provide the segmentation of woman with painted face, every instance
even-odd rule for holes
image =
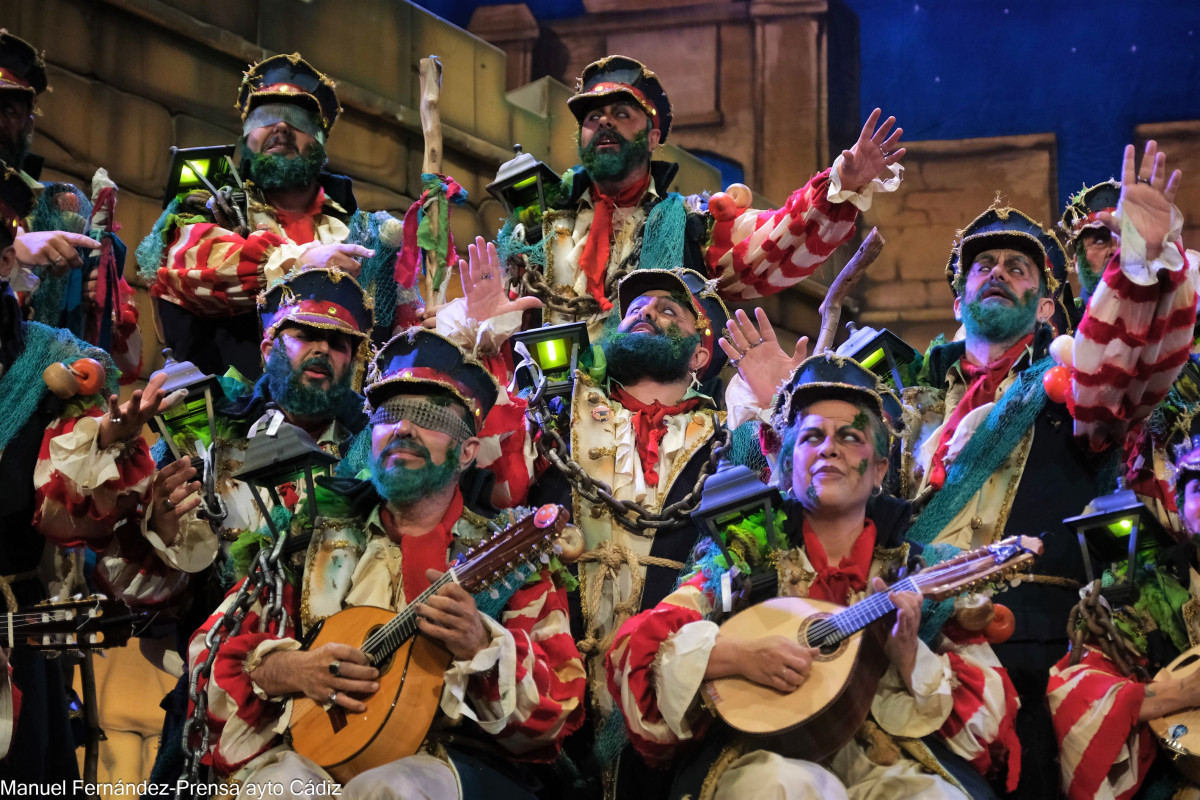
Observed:
[[[918,637],[922,603],[919,593],[890,592],[897,613],[886,636],[887,669],[872,700],[870,717],[850,741],[821,763],[788,756],[734,738],[729,728],[715,724],[701,702],[704,682],[735,676],[787,695],[800,689],[810,677],[820,652],[784,635],[737,639],[716,623],[722,618],[728,574],[750,575],[751,604],[776,596],[811,598],[845,606],[884,590],[914,555],[904,537],[911,511],[907,504],[883,493],[898,400],[871,373],[852,360],[823,355],[802,361],[779,393],[772,424],[780,445],[774,478],[786,499],[774,516],[774,537],[768,531],[761,512],[724,527],[722,541],[704,540],[694,552],[694,569],[662,603],[625,623],[607,658],[609,689],[622,708],[630,741],[649,763],[678,770],[674,793],[697,792],[703,782],[716,798],[880,796],[938,798],[981,796],[975,787],[968,791],[937,759],[958,760],[965,778],[984,784],[960,759],[972,760],[978,771],[1016,780],[1019,747],[1012,732],[1015,693],[982,640],[954,652],[944,638],[936,653]],[[940,733],[938,757],[920,739]],[[704,740],[683,759],[675,759],[690,739]],[[902,750],[893,736],[907,740]]]

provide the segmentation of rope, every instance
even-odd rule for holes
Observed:
[[[652,556],[641,556],[627,547],[605,539],[596,547],[580,556],[576,563],[598,563],[600,568],[596,576],[589,581],[585,607],[589,618],[585,638],[577,643],[580,653],[586,657],[602,654],[609,648],[617,630],[636,612],[640,604],[644,581],[640,566],[654,566],[677,570],[683,567],[683,562]],[[604,587],[610,582],[615,588],[621,566],[628,566],[631,574],[631,587],[627,598],[615,606],[613,613],[615,621],[610,633],[602,639],[597,639],[600,623],[593,611],[598,608]]]

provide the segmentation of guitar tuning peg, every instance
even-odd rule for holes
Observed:
[[[489,591],[489,596],[494,600],[499,598],[499,591],[493,586]]]
[[[547,552],[542,552],[539,557],[540,563],[548,565],[550,562],[550,558]]]
[[[563,551],[561,544],[555,543],[552,548],[553,552],[557,555],[561,555]]]

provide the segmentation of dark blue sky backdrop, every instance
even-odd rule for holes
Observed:
[[[1057,134],[1059,203],[1082,185],[1118,175],[1121,149],[1137,124],[1200,118],[1200,0],[1011,0],[842,0],[858,17],[861,61],[859,97],[863,117],[877,104],[898,118],[908,140],[945,139],[1051,132]],[[423,7],[464,28],[478,3],[470,0],[418,0]],[[582,0],[536,0],[526,3],[539,20],[583,15]]]

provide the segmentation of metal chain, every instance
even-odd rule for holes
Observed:
[[[729,446],[731,437],[726,427],[714,420],[713,442],[708,460],[703,464],[694,486],[683,498],[655,513],[633,501],[617,499],[608,484],[589,475],[582,465],[572,458],[567,444],[557,430],[557,423],[543,396],[547,381],[535,364],[526,358],[516,369],[527,368],[534,377],[534,392],[528,399],[527,416],[541,434],[535,441],[539,453],[563,474],[575,492],[592,504],[608,506],[618,524],[636,535],[649,536],[659,529],[678,525],[685,521],[699,505],[704,484],[714,472]]]
[[[1106,603],[1101,601],[1101,582],[1098,578],[1092,584],[1089,591],[1070,612],[1067,629],[1072,643],[1070,665],[1078,664],[1083,655],[1085,642],[1097,646],[1124,675],[1148,682],[1150,677],[1145,666],[1140,663],[1142,657],[1113,623],[1111,610]]]
[[[283,617],[283,572],[278,566],[287,531],[280,531],[270,550],[260,550],[253,569],[243,582],[232,604],[206,634],[205,642],[208,652],[205,661],[194,668],[189,677],[188,692],[193,708],[190,718],[185,721],[182,733],[182,748],[185,755],[184,770],[189,782],[194,785],[201,782],[202,758],[210,749],[210,728],[208,724],[207,692],[199,691],[200,680],[210,681],[212,668],[221,643],[239,633],[250,607],[265,593],[264,629],[269,629],[273,622],[279,631]],[[191,746],[193,730],[199,725],[199,746]],[[182,798],[182,783],[175,792],[177,800]]]
[[[543,275],[536,268],[525,268],[519,281],[511,281],[509,286],[524,296],[534,296],[542,300],[544,308],[561,315],[569,315],[577,319],[589,317],[599,313],[601,309],[597,299],[589,295],[578,297],[567,297],[554,291],[546,282]],[[610,270],[605,280],[605,292],[607,297],[615,296],[617,283],[633,270],[623,267]]]

